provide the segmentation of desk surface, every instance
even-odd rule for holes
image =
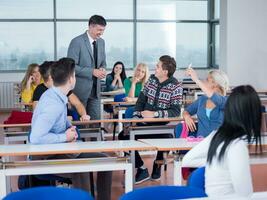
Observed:
[[[103,101],[103,104],[106,105],[121,106],[125,105],[134,106],[136,103],[136,101],[125,102],[121,102],[107,101]]]
[[[163,151],[174,150],[172,151],[181,150],[189,150],[199,143],[200,142],[188,142],[187,139],[175,138],[176,139],[170,138],[172,139],[141,139],[137,141],[139,141],[149,145],[153,146],[159,150],[159,151]]]
[[[185,120],[181,117],[172,117],[170,118],[143,118],[137,119],[133,118],[125,119],[104,119],[98,120],[80,121],[73,121],[72,124],[75,125],[85,125],[99,123],[105,123],[116,122],[127,123],[131,122],[135,123],[142,122],[177,122]],[[19,127],[28,127],[32,125],[30,123],[26,123],[24,124],[0,124],[0,128],[4,128]]]
[[[168,139],[141,139],[137,141],[139,141],[149,145],[153,146],[159,150],[161,151],[174,150],[172,151],[179,150],[189,150],[199,143],[200,142],[190,142],[186,140],[188,139],[176,138],[172,138]],[[263,136],[262,141],[263,151],[266,147],[267,145],[267,138]],[[253,148],[255,145],[253,144],[251,144],[248,146]],[[251,152],[253,152],[252,150]]]
[[[141,150],[157,150],[153,146],[137,141],[131,140],[126,141],[105,141],[83,142],[64,143],[54,144],[44,144],[40,145],[28,144],[1,145],[0,146],[0,156],[15,156],[36,155],[41,155],[64,154],[79,153],[102,152],[114,152],[118,151]]]
[[[107,92],[102,92],[100,93],[102,97],[103,96],[114,96],[118,94],[122,94],[126,92],[125,91],[124,89],[118,89],[120,90],[116,90]]]

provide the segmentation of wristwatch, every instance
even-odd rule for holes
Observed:
[[[159,116],[159,115],[158,111],[155,111],[154,114],[154,118],[158,118]]]

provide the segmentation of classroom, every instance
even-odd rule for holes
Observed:
[[[0,0],[0,200],[34,199],[46,200],[62,198],[66,199],[97,200],[146,200],[197,199],[262,200],[267,198],[267,66],[267,38],[267,0],[77,0]]]

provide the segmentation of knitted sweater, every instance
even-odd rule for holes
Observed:
[[[172,77],[161,83],[160,83],[158,79],[155,75],[151,75],[149,79],[145,85],[139,96],[135,107],[135,111],[133,115],[139,117],[141,116],[141,111],[147,110],[151,111],[155,111],[158,112],[158,116],[159,118],[168,117],[176,117],[180,115],[180,108],[182,97],[183,90],[181,86],[181,85],[176,78]]]

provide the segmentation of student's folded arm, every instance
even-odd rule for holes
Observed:
[[[24,89],[21,94],[21,98],[24,103],[30,103],[32,99],[32,93],[31,89]]]
[[[129,93],[131,86],[131,82],[129,78],[126,78],[124,81],[124,85],[123,83],[124,87],[126,96],[130,97],[129,94]]]
[[[145,106],[147,99],[147,97],[145,96],[143,92],[141,92],[138,98],[135,106],[135,110],[133,114],[133,116],[140,116],[141,113],[139,112],[144,111]]]
[[[113,91],[115,87],[115,86],[112,85],[113,79],[111,75],[107,75],[106,78],[106,91]]]
[[[86,111],[85,107],[84,106],[79,99],[74,93],[70,93],[72,94],[68,97],[68,99],[71,105],[75,107],[79,115],[82,116],[87,114]]]
[[[182,99],[183,90],[181,86],[177,86],[175,90],[172,92],[170,100],[171,101],[171,105],[169,109],[161,110],[157,111],[159,112],[159,118],[168,117],[176,117],[180,116],[181,111]]]
[[[185,155],[183,158],[182,162],[182,166],[185,167],[201,167],[205,166],[207,161],[207,157],[208,151],[213,134],[211,134],[208,136],[202,141],[194,147],[187,153]]]
[[[32,107],[34,111],[35,107],[36,108],[38,101],[33,101]]]
[[[52,128],[57,121],[59,116],[60,110],[60,109],[62,109],[55,105],[49,105],[46,109],[33,119],[32,124],[30,138],[30,142],[34,144],[42,144],[59,143],[66,142],[66,137],[65,130],[61,133],[55,133],[51,131]]]
[[[229,169],[232,182],[235,193],[239,196],[246,197],[252,195],[253,191],[252,181],[251,174],[249,158],[249,154],[246,142],[244,141],[239,141],[232,144],[231,143],[231,147],[227,153],[227,164]],[[237,163],[238,160],[238,165]]]

